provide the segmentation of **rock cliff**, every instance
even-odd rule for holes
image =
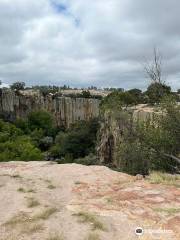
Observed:
[[[153,108],[147,106],[142,104],[122,111],[120,112],[112,112],[112,111],[103,113],[98,139],[99,139],[97,149],[98,157],[101,164],[111,165],[118,166],[117,151],[116,152],[117,145],[124,141],[123,140],[124,131],[129,128],[132,127],[132,122],[141,120],[142,121],[146,120],[148,118],[152,118],[154,113],[154,112]]]
[[[73,123],[78,120],[88,120],[99,116],[99,105],[100,101],[97,99],[78,98],[62,97],[54,97],[53,95],[49,95],[45,97],[39,94],[29,94],[17,93],[13,91],[7,90],[1,90],[0,95],[0,115],[4,117],[9,120],[14,121],[18,117],[25,118],[28,114],[30,112],[35,110],[44,109],[50,112],[54,115],[55,121],[57,126],[62,126],[69,127]]]

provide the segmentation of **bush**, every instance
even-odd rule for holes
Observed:
[[[89,166],[90,165],[97,165],[98,164],[98,160],[96,155],[92,154],[88,154],[90,155],[83,157],[85,158],[79,158],[74,160],[75,163]]]
[[[44,110],[40,110],[40,111],[31,112],[28,116],[28,125],[31,131],[35,130],[36,129],[42,129],[46,135],[52,131],[53,127],[53,119],[52,115],[48,112]]]
[[[92,120],[88,122],[82,121],[80,121],[73,125],[72,126],[67,132],[61,132],[57,135],[56,140],[56,145],[51,148],[51,153],[53,157],[57,158],[67,158],[69,162],[70,158],[72,160],[71,161],[76,158],[79,158],[84,157],[90,153],[95,151],[96,137],[97,132],[99,125],[97,120]]]
[[[24,136],[20,136],[15,139],[15,141],[12,141],[10,140],[3,143],[0,143],[0,153],[1,151],[0,157],[0,161],[35,161],[42,160],[42,155],[39,149],[38,149],[32,144],[30,139],[29,138]]]
[[[101,110],[103,111],[107,110],[120,111],[123,106],[127,107],[127,106],[131,105],[135,105],[136,104],[136,100],[134,96],[130,93],[128,92],[114,91],[103,99],[100,106],[101,106]]]
[[[149,103],[153,104],[157,103],[161,103],[160,102],[164,96],[172,94],[171,93],[171,87],[168,86],[164,84],[156,82],[157,83],[151,83],[146,92],[146,96],[147,95],[149,99]]]
[[[154,170],[170,172],[175,172],[179,170],[180,164],[174,159],[179,157],[180,151],[179,147],[180,143],[180,108],[173,99],[172,97],[166,97],[161,104],[161,112],[156,114],[151,119],[144,122],[132,123],[133,125],[124,129],[122,138],[120,143],[117,148],[119,158],[118,167],[123,171],[133,174],[141,173],[142,174],[147,174],[150,170]]]

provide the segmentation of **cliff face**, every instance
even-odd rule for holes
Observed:
[[[52,113],[54,116],[57,126],[62,126],[69,127],[73,123],[78,120],[88,120],[99,116],[99,105],[100,101],[97,99],[78,98],[60,97],[56,97],[49,95],[45,97],[39,94],[29,95],[18,94],[13,91],[4,91],[2,90],[0,94],[0,115],[12,121],[18,117],[25,118],[29,112],[42,109],[46,110]]]
[[[102,120],[98,138],[99,138],[99,142],[97,148],[98,157],[101,164],[108,164],[116,166],[118,165],[117,149],[117,145],[122,143],[123,142],[123,138],[124,132],[128,129],[132,127],[132,123],[135,121],[143,121],[147,119],[151,119],[152,118],[154,113],[153,108],[150,108],[145,105],[139,105],[135,108],[130,109],[127,111],[123,111],[114,113],[112,112],[105,112],[103,116],[103,120]]]

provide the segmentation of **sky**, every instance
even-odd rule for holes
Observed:
[[[99,87],[118,87],[127,89],[134,88],[138,88],[145,89],[150,82],[145,73],[143,67],[145,62],[149,62],[153,57],[153,50],[155,46],[162,55],[162,63],[163,79],[174,89],[180,88],[180,13],[179,15],[180,4],[180,0],[153,0],[149,1],[141,0],[0,0],[0,78],[4,83],[9,84],[16,81],[23,81],[28,85],[69,85],[75,87],[85,87],[93,85]]]

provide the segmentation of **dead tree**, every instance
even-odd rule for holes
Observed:
[[[158,83],[163,84],[162,77],[162,59],[161,55],[155,47],[154,50],[153,61],[145,64],[144,69],[148,77],[152,82],[153,83]]]

